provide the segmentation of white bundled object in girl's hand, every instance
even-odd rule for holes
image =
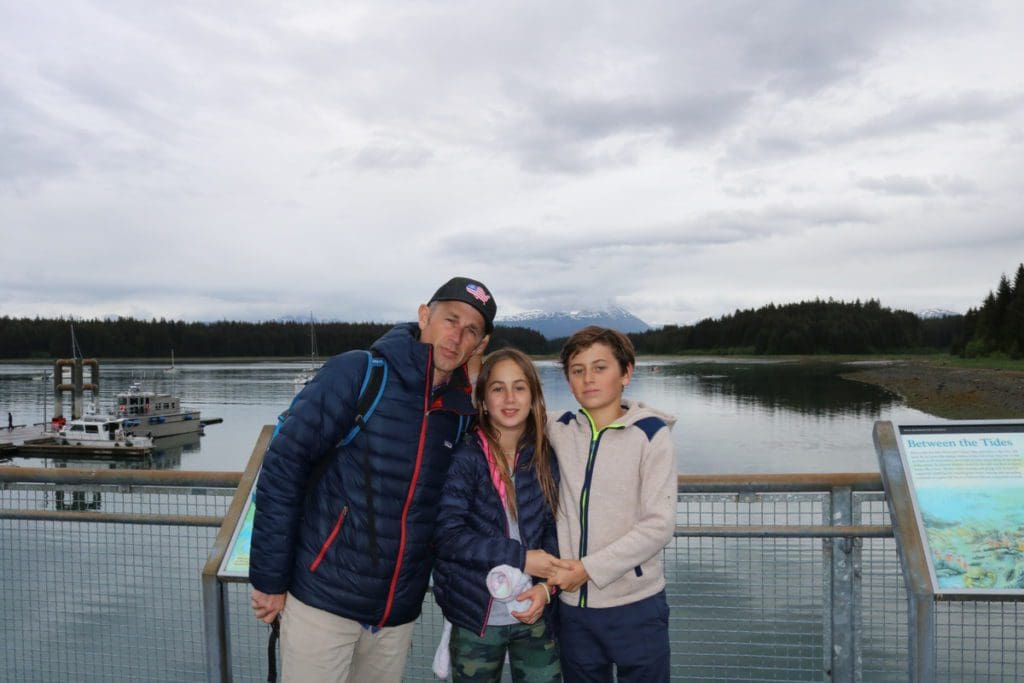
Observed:
[[[532,586],[532,580],[519,569],[508,565],[500,565],[495,567],[488,573],[486,581],[489,592],[494,599],[505,604],[510,614],[514,612],[522,612],[528,609],[532,604],[531,600],[518,601],[515,597],[528,589]]]
[[[452,624],[445,618],[442,636],[438,647],[433,658],[432,671],[439,679],[448,680],[450,673],[450,654],[449,647]]]

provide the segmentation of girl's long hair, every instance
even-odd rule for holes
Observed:
[[[525,375],[531,394],[531,404],[524,431],[516,447],[517,451],[529,445],[533,445],[534,453],[531,464],[545,500],[552,514],[557,514],[558,490],[552,470],[552,454],[545,431],[546,408],[539,376],[531,360],[522,352],[513,348],[502,348],[488,355],[484,360],[476,382],[475,391],[478,408],[480,431],[487,441],[490,450],[499,465],[500,475],[505,485],[510,516],[514,519],[518,518],[514,484],[510,476],[511,465],[501,448],[499,430],[485,410],[486,389],[493,369],[497,363],[506,360],[514,361]]]

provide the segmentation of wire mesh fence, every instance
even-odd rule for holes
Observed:
[[[223,517],[234,492],[229,488],[170,486],[0,483],[0,586],[5,614],[0,630],[5,645],[0,661],[0,681],[162,681],[203,680],[206,674],[200,575],[217,530],[201,520]],[[907,599],[893,538],[836,539],[795,535],[736,536],[681,533],[664,551],[675,681],[831,681],[830,661],[834,644],[851,640],[833,625],[837,604],[832,556],[846,547],[854,558],[853,604],[858,676],[867,681],[904,681],[907,676]],[[937,611],[937,671],[941,681],[1024,680],[1024,614],[1018,602],[940,602]],[[698,527],[795,527],[830,524],[834,511],[830,493],[732,493],[717,491],[680,493],[677,522],[682,530]],[[233,681],[261,681],[266,679],[268,630],[251,617],[247,584],[227,585],[229,662]],[[407,681],[432,680],[431,663],[442,627],[442,616],[428,593],[405,672]],[[888,524],[887,506],[880,492],[854,494],[853,524]],[[100,523],[88,515],[161,516],[161,524],[128,521]],[[31,519],[40,511],[61,512],[71,519]],[[175,516],[187,517],[188,523],[170,523]]]
[[[0,676],[5,681],[49,681],[202,680],[205,675],[199,574],[215,534],[215,527],[38,520],[1,518],[0,523],[0,584],[5,618],[0,621],[0,636],[5,644]],[[227,489],[196,494],[184,489],[165,488],[127,492],[117,487],[82,488],[32,485],[0,491],[0,511],[46,512],[222,516],[234,491]]]

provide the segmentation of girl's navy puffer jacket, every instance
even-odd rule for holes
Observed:
[[[520,451],[514,478],[521,542],[510,539],[506,514],[499,495],[492,482],[486,457],[481,447],[478,433],[467,435],[454,455],[443,490],[435,535],[437,557],[433,577],[435,599],[450,622],[478,634],[484,633],[492,601],[486,583],[487,573],[496,566],[505,564],[525,570],[526,550],[541,549],[557,556],[557,536],[554,517],[544,498],[532,465],[533,447]],[[551,463],[557,483],[557,466],[552,456]]]
[[[418,341],[418,326],[410,324],[394,328],[370,347],[388,363],[388,377],[377,408],[358,435],[346,446],[339,443],[353,426],[356,406],[368,362],[365,352],[346,352],[331,359],[295,400],[265,456],[258,481],[250,563],[250,581],[255,588],[271,595],[288,591],[304,603],[362,623],[391,626],[412,622],[419,616],[433,561],[433,532],[440,496],[451,458],[474,411],[464,370],[459,368],[445,387],[432,391],[432,347]],[[318,477],[315,473],[322,463],[326,466]]]

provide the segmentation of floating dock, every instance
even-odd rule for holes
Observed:
[[[13,429],[0,429],[0,457],[20,457],[107,458],[114,456],[125,457],[139,457],[150,455],[155,448],[148,446],[131,446],[107,444],[102,442],[86,445],[64,445],[58,442],[56,433],[46,431],[43,424],[17,426]]]

